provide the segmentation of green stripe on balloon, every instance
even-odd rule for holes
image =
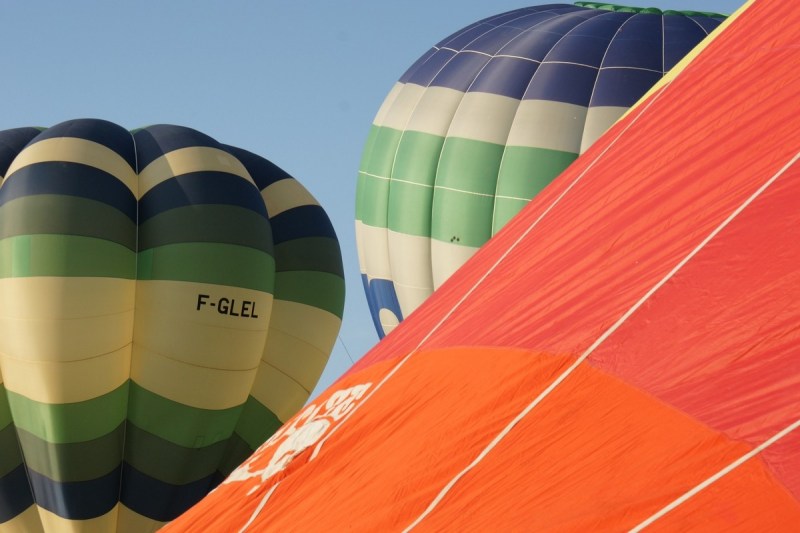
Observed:
[[[15,427],[9,423],[0,429],[0,479],[16,468],[22,463],[22,457],[19,448]]]
[[[121,423],[109,433],[87,441],[63,443],[50,442],[24,430],[18,431],[20,443],[25,452],[25,462],[27,467],[57,482],[74,482],[92,480],[104,476],[119,466],[122,460],[125,425]]]
[[[340,318],[342,317],[343,307],[342,302],[345,288],[343,279],[339,276],[323,272],[304,271],[296,272],[280,272],[276,273],[275,299],[300,303],[330,312]]]
[[[131,250],[136,249],[136,224],[122,212],[105,203],[74,196],[42,194],[41,195],[25,196],[5,203],[0,210],[0,238],[23,235],[44,234],[58,234],[91,237],[117,243]],[[48,216],[39,216],[45,212]]]
[[[0,278],[40,276],[71,277],[105,277],[129,279],[136,279],[136,253],[117,243],[94,238],[68,235],[44,235],[16,236],[0,240]]]
[[[139,249],[144,250],[175,243],[198,242],[233,244],[247,247],[272,254],[272,237],[268,220],[249,209],[225,205],[191,205],[166,211],[149,219],[139,226]],[[247,231],[241,230],[248,227]]]
[[[16,427],[28,432],[40,439],[53,443],[83,442],[102,437],[114,431],[124,420],[128,402],[128,382],[114,390],[93,399],[80,402],[61,404],[48,404],[35,401],[11,391],[6,391]]]
[[[202,448],[227,439],[232,433],[242,409],[242,405],[220,410],[204,409],[181,404],[158,395],[131,381],[130,406],[128,413],[128,421],[140,429],[187,448]]]
[[[181,446],[142,429],[133,424],[129,424],[126,436],[125,461],[137,470],[157,480],[173,485],[183,485],[208,477],[216,471],[228,445],[224,439],[204,447],[191,447]]]
[[[250,395],[245,405],[236,428],[236,432],[252,451],[257,448],[279,428],[283,425],[276,415]]]
[[[261,251],[242,246],[216,243],[176,243],[141,251],[138,255],[138,280],[165,280],[188,281],[245,288],[273,293],[274,279],[269,273],[274,271],[274,261],[273,257]],[[230,268],[229,265],[236,265],[238,268]]]
[[[337,241],[328,237],[305,237],[280,243],[274,246],[274,254],[277,272],[302,271],[315,271],[329,273],[344,278],[343,268],[339,253],[339,246]]]

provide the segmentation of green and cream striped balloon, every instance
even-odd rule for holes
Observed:
[[[304,404],[325,365],[341,322],[344,288],[340,251],[331,224],[321,207],[298,182],[266,160],[185,127],[158,125],[130,132],[110,122],[86,119],[66,122],[44,130],[24,129],[0,132],[0,156],[8,161],[0,191],[0,373],[0,529],[6,531],[153,531],[199,500]]]
[[[410,313],[616,121],[644,93],[725,18],[718,14],[625,7],[593,2],[554,4],[523,8],[480,20],[444,39],[415,62],[393,87],[376,115],[365,146],[359,172],[356,203],[356,234],[362,277],[376,330],[382,337]]]

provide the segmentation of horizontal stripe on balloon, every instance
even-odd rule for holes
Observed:
[[[124,420],[128,402],[128,382],[109,393],[99,397],[81,402],[62,404],[47,404],[34,401],[11,391],[6,391],[16,427],[21,431],[26,431],[40,439],[53,443],[71,443],[88,441],[102,437],[114,431]]]
[[[105,147],[122,159],[132,168],[136,168],[136,160],[135,147],[131,133],[113,122],[97,119],[78,119],[63,122],[45,129],[33,140],[33,144],[52,139],[61,142],[69,142],[73,140],[88,141]]]
[[[272,234],[268,220],[253,211],[236,206],[200,204],[174,208],[156,215],[141,223],[139,227],[138,242],[139,251],[170,244],[189,242],[198,242],[220,243],[244,246],[272,254]]]
[[[6,175],[9,167],[12,163],[14,159],[30,140],[40,133],[42,129],[31,127],[22,127],[0,131],[0,180]]]
[[[125,464],[123,468],[123,481],[122,490],[119,494],[120,502],[135,512],[150,518],[161,521],[169,521],[176,518],[201,499],[221,481],[221,477],[216,473],[207,478],[183,485],[173,485],[164,483],[150,477],[129,465]],[[115,499],[118,494],[114,492]]]
[[[218,473],[222,478],[226,477],[249,457],[256,449],[251,447],[235,432],[228,440],[225,454],[218,468]]]
[[[209,477],[217,471],[228,446],[227,440],[218,441],[203,447],[188,447],[179,445],[142,429],[132,423],[127,426],[125,437],[125,462],[140,472],[156,480],[173,485],[181,485],[197,481]]]
[[[293,208],[270,218],[274,244],[277,245],[290,240],[307,237],[323,237],[336,238],[336,234],[328,216],[320,206],[314,205],[307,205]]]
[[[144,169],[154,161],[167,153],[186,148],[208,148],[220,150],[221,146],[217,141],[205,134],[187,127],[167,124],[158,124],[136,130],[132,132],[135,142],[139,169]]]
[[[0,210],[0,238],[22,235],[43,234],[59,234],[97,238],[119,244],[135,252],[137,230],[135,222],[118,210],[104,203],[89,199],[72,196],[48,194],[30,196],[24,196],[5,203]],[[47,212],[47,216],[40,215]]]
[[[138,255],[137,280],[164,280],[187,281],[246,288],[272,293],[273,289],[273,279],[270,273],[274,271],[274,259],[267,253],[244,246],[216,243],[177,243],[140,251]]]
[[[72,482],[93,480],[104,476],[119,466],[122,461],[123,443],[125,436],[125,422],[121,423],[109,433],[88,441],[63,443],[52,443],[22,429],[18,430],[20,446],[24,454],[26,467],[52,480],[59,482]]]
[[[6,390],[5,386],[1,380],[0,383],[0,428],[4,428],[8,425],[12,423],[12,418],[8,402],[6,395]]]
[[[20,465],[7,474],[0,477],[0,528],[2,528],[3,524],[21,513],[28,508],[34,503],[24,465]]]
[[[272,183],[261,191],[263,199],[270,217],[273,217],[287,210],[306,205],[319,205],[318,201],[295,179],[288,178]]]
[[[56,482],[32,470],[28,470],[28,477],[35,496],[36,503],[40,506],[59,516],[73,520],[81,520],[97,517],[105,514],[117,504],[119,493],[121,466],[102,477],[86,481],[72,482]]]
[[[276,272],[303,271],[313,271],[324,272],[344,277],[343,266],[339,249],[338,241],[329,237],[306,237],[283,242],[275,246],[274,253],[276,267]]]
[[[22,457],[20,452],[16,430],[13,424],[9,423],[4,426],[0,426],[0,478],[8,474],[22,463]]]
[[[343,311],[343,298],[345,291],[345,283],[343,278],[337,275],[324,272],[303,271],[276,272],[275,283],[275,299],[301,303],[309,306],[327,311],[341,319]]]
[[[136,279],[136,254],[128,248],[113,242],[87,237],[67,235],[45,235],[11,236],[0,241],[0,278],[37,276],[84,277],[107,277],[129,279]]]
[[[266,218],[267,212],[258,190],[252,183],[232,174],[216,171],[196,171],[162,181],[143,195],[139,203],[139,225],[162,212],[181,207],[202,204],[238,206],[252,211]]]
[[[124,183],[114,176],[96,168],[79,163],[59,162],[44,162],[30,165],[22,168],[7,177],[0,188],[0,207],[13,199],[40,194],[50,194],[72,196],[94,200],[104,203],[118,210],[134,222],[137,216],[136,198]]]
[[[259,190],[263,190],[273,183],[289,178],[293,179],[288,173],[267,159],[246,150],[228,145],[223,145],[223,149],[229,152],[237,158],[244,166],[250,175]]]
[[[246,445],[251,450],[255,450],[284,424],[276,415],[257,400],[253,396],[249,396],[242,411],[236,427],[236,434]]]
[[[227,439],[233,432],[237,420],[242,410],[242,405],[217,410],[197,408],[179,403],[160,396],[131,381],[128,414],[129,423],[140,429],[165,440],[186,448],[203,448]]]

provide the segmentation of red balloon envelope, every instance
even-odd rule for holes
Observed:
[[[649,529],[660,531],[796,531],[800,525],[800,158],[800,11],[789,2],[755,1],[707,46],[681,73],[612,128],[421,307],[342,378],[291,421],[211,495],[172,524],[166,531],[613,531]]]

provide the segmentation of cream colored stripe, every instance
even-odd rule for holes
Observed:
[[[394,284],[402,313],[405,318],[418,307],[433,291],[433,278],[431,264],[431,238],[400,233],[390,230],[388,234],[391,270],[395,275]]]
[[[274,182],[260,192],[267,208],[268,216],[273,217],[285,211],[298,207],[308,205],[319,205],[318,201],[314,198],[312,194],[307,190],[295,179],[289,178]]]
[[[314,387],[328,359],[341,326],[341,319],[327,311],[299,303],[275,299],[273,303],[273,311],[262,360],[286,374],[299,383],[310,392]]]
[[[469,139],[502,145],[507,143],[511,127],[520,104],[519,100],[507,96],[477,92],[472,92],[464,95],[462,100],[454,116],[447,136]],[[540,124],[539,127],[547,127],[547,124]]]
[[[520,104],[509,133],[506,145],[513,146],[533,147],[556,150],[573,153],[578,153],[580,149],[583,130],[587,111],[586,107],[566,103],[541,100],[524,100]]]
[[[67,362],[35,361],[14,358],[0,353],[0,365],[6,378],[6,389],[17,393],[38,402],[51,404],[74,403],[92,399],[113,391],[125,383],[129,376],[131,357],[131,346],[129,345],[111,353],[88,359]]]
[[[114,533],[154,533],[163,527],[167,523],[154,520],[141,515],[128,508],[123,504],[119,504],[118,519],[116,528]]]
[[[361,225],[361,234],[364,250],[368,251],[365,255],[365,267],[366,273],[370,279],[392,279],[392,274],[389,262],[388,241],[388,230],[385,228],[380,228],[363,224]]]
[[[374,125],[396,129],[401,131],[406,129],[407,124],[419,101],[425,91],[425,88],[412,84],[406,84],[401,87],[393,101],[386,111],[382,122],[375,121]]]
[[[264,292],[248,289],[200,283],[160,280],[138,281],[137,288],[134,333],[134,359],[138,347],[161,354],[166,357],[192,365],[235,371],[255,369],[261,357],[266,338],[273,296]]]
[[[60,137],[39,141],[25,148],[14,160],[6,173],[6,177],[8,177],[21,168],[37,163],[54,161],[79,163],[95,167],[116,177],[136,196],[137,192],[137,179],[135,171],[124,158],[109,148],[98,143],[84,139],[68,137]]]
[[[434,290],[438,289],[441,285],[473,255],[477,252],[478,248],[454,244],[433,239],[431,239],[432,270],[434,286]]]
[[[387,96],[382,103],[373,121],[373,124],[378,125],[384,125],[388,111],[393,105],[398,95],[406,84],[400,82],[396,82],[391,89]]]
[[[32,505],[24,511],[10,520],[0,524],[0,532],[5,533],[44,533],[37,509],[37,505]]]
[[[38,513],[45,530],[48,533],[107,533],[116,530],[118,511],[118,504],[113,509],[104,515],[95,518],[82,520],[70,520],[59,516],[42,507],[38,507]]]
[[[608,130],[618,119],[626,113],[627,107],[604,106],[590,107],[587,113],[579,154],[584,152]]]
[[[421,132],[441,137],[446,136],[456,113],[464,97],[464,93],[445,87],[431,87],[426,89],[419,99],[404,129]]]
[[[31,361],[73,361],[87,359],[114,352],[129,344],[132,337],[135,281],[114,278],[92,278],[31,277],[0,279],[0,352],[16,359]]]
[[[132,357],[131,378],[140,386],[158,395],[188,406],[204,409],[220,410],[235,407],[245,402],[256,374],[257,367],[245,370],[224,370],[199,366],[170,358],[147,349],[140,345],[134,345]]]
[[[300,410],[308,398],[309,392],[295,381],[276,369],[261,362],[258,373],[251,393],[255,398],[277,416],[281,422],[285,422]]]
[[[366,269],[365,246],[364,239],[362,235],[362,232],[365,225],[361,220],[355,219],[355,239],[357,248],[358,260],[361,275],[362,274],[366,274]]]
[[[149,190],[170,178],[192,172],[213,171],[224,172],[236,175],[254,184],[253,179],[239,160],[228,152],[216,148],[195,146],[175,150],[165,154],[150,163],[140,172],[139,181],[139,197],[144,196]]]

